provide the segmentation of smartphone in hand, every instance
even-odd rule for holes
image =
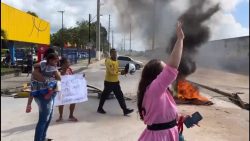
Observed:
[[[199,112],[194,112],[196,113],[193,113],[191,117],[187,117],[184,122],[185,126],[188,128],[192,127],[195,123],[196,124],[203,119],[203,118]]]

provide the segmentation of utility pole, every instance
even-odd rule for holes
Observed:
[[[114,48],[114,36],[113,35],[114,31],[112,29],[112,48]]]
[[[89,14],[89,29],[88,38],[90,44],[90,32],[91,20],[91,14]]]
[[[108,50],[110,53],[110,43],[111,45],[110,40],[110,14],[109,16],[109,20],[108,33]]]
[[[130,25],[130,52],[129,50],[130,54],[130,56],[132,51],[131,48],[131,22]]]
[[[124,36],[124,41],[123,39],[124,43],[124,53],[126,49],[125,48],[125,33]]]
[[[123,42],[123,39],[121,39],[120,49],[121,53],[123,49],[123,44],[122,46]]]
[[[154,50],[155,46],[155,23],[154,25],[153,23],[153,28],[152,41],[152,50]],[[156,15],[155,13],[156,11],[156,0],[154,0],[153,14],[153,20],[154,24],[156,20],[156,16],[155,18]]]
[[[63,31],[63,15],[65,11],[57,11],[60,12],[62,15],[62,27],[61,31],[62,29],[61,34],[62,41],[61,52],[61,57],[63,57],[63,52],[64,44]]]
[[[98,59],[99,62],[100,58],[100,52],[101,54],[100,49],[100,0],[97,0],[97,18],[96,33],[96,48],[98,48],[97,54],[98,56],[97,60]]]
[[[104,52],[105,42],[105,38],[101,38],[102,42],[101,48],[102,52]]]
[[[90,37],[90,33],[91,19],[91,14],[89,14],[89,36],[88,34],[89,38],[89,42],[88,53],[88,63],[89,65],[91,61],[90,48],[90,41],[91,43]]]

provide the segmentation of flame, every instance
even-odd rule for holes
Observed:
[[[177,87],[177,93],[178,91],[177,95],[178,99],[187,100],[197,100],[197,102],[209,102],[209,100],[205,97],[200,95],[200,93],[197,87],[194,87],[191,83],[186,80],[178,80]]]

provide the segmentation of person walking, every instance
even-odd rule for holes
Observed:
[[[32,74],[33,62],[33,57],[31,52],[29,52],[27,56],[27,74],[28,72],[27,77],[28,77],[31,72]]]
[[[11,64],[11,55],[9,51],[7,50],[6,54],[5,61],[4,61],[8,68],[10,68]]]
[[[58,71],[56,66],[58,62],[58,55],[55,53],[50,53],[53,51],[48,51],[45,53],[46,59],[46,61],[42,61],[39,63],[34,65],[34,71],[32,72],[31,83],[31,90],[32,90],[28,99],[27,105],[26,108],[26,113],[30,113],[32,108],[30,107],[34,97],[39,109],[39,117],[38,122],[36,126],[35,132],[34,141],[51,141],[54,139],[46,138],[47,130],[51,121],[53,112],[54,104],[54,100],[56,95],[56,91],[54,90],[55,86],[56,85],[55,80],[60,80],[60,74]],[[52,90],[50,90],[52,85]],[[47,91],[43,91],[46,90],[47,88]]]
[[[125,116],[133,112],[135,110],[131,109],[128,109],[126,105],[122,90],[121,89],[119,79],[119,74],[124,75],[126,74],[125,70],[124,70],[120,72],[118,66],[119,66],[119,62],[117,60],[117,53],[115,49],[111,49],[110,52],[110,58],[108,58],[105,60],[106,70],[106,74],[104,84],[104,89],[101,95],[98,108],[97,111],[98,113],[105,114],[106,112],[103,108],[103,106],[110,93],[113,91],[118,101],[120,106],[123,111],[124,116]]]

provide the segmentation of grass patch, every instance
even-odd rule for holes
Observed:
[[[12,72],[16,69],[12,68],[1,68],[1,73],[10,72]]]
[[[1,68],[1,75],[12,74],[10,73],[15,73],[20,69],[13,68]]]

